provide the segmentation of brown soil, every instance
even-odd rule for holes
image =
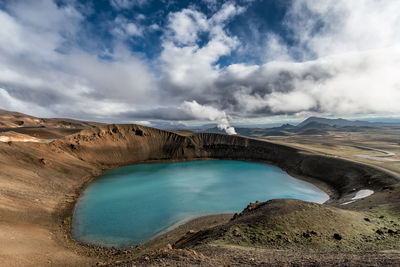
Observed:
[[[92,122],[88,122],[70,119],[64,118],[39,118],[21,113],[17,112],[13,112],[2,110],[0,108],[0,128],[33,128],[37,127],[60,128],[79,129],[83,129],[97,126],[102,125],[102,123]]]
[[[244,231],[241,220],[249,219],[248,228],[254,234],[267,232],[275,223],[276,230],[284,225],[288,236],[304,228],[292,228],[291,220],[312,224],[311,220],[316,217],[316,228],[327,222],[334,227],[346,225],[349,236],[359,234],[345,218],[358,218],[368,213],[373,222],[372,230],[378,223],[387,228],[390,223],[399,223],[399,196],[398,180],[384,171],[370,166],[309,152],[286,146],[242,137],[213,134],[181,134],[135,125],[102,125],[97,128],[89,128],[47,144],[11,142],[0,144],[0,262],[5,266],[88,266],[99,262],[154,265],[219,265],[223,264],[240,265],[269,264],[284,265],[290,263],[308,264],[318,259],[321,264],[346,263],[362,263],[371,260],[371,264],[399,262],[398,254],[381,252],[388,249],[398,249],[385,242],[370,241],[375,245],[369,254],[361,253],[365,248],[353,248],[351,241],[344,248],[350,247],[353,251],[349,254],[341,249],[333,248],[334,241],[329,240],[329,252],[313,251],[313,247],[304,245],[287,247],[261,242],[252,242],[250,232],[244,244],[236,244],[237,239],[232,227],[238,227]],[[301,178],[308,177],[324,187],[330,186],[332,198],[329,205],[323,205],[277,200],[274,214],[286,214],[284,218],[275,217],[275,221],[260,221],[262,217],[243,214],[232,221],[227,222],[228,216],[200,219],[150,242],[144,246],[128,251],[101,248],[77,243],[70,236],[71,216],[76,199],[87,184],[108,169],[119,166],[144,162],[180,160],[195,160],[207,158],[263,161],[274,164]],[[350,196],[357,190],[366,188],[379,192],[372,196],[345,206],[340,205],[343,198]],[[386,221],[381,224],[375,217],[381,211]],[[325,238],[315,241],[315,247],[324,247]],[[159,246],[176,243],[177,250],[168,246],[163,249]],[[205,238],[194,244],[188,241],[200,237]],[[210,226],[217,227],[205,232],[199,231]],[[396,241],[385,232],[385,239]],[[257,210],[269,214],[270,208]],[[229,229],[221,235],[220,229]],[[364,224],[354,225],[363,228]],[[281,252],[282,247],[289,251]],[[368,225],[366,235],[370,234]],[[155,247],[158,251],[150,252]],[[264,207],[272,207],[267,203]],[[166,260],[161,264],[160,259]]]
[[[248,248],[229,246],[208,246],[206,247],[199,247],[195,250],[191,249],[171,249],[167,247],[142,256],[134,261],[126,262],[114,262],[111,266],[275,266],[373,266],[400,266],[400,254],[389,252],[358,252],[354,253],[338,252],[310,252],[298,250],[276,250],[257,248]]]

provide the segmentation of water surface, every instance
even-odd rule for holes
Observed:
[[[279,168],[268,164],[238,161],[192,161],[188,162],[160,163],[134,165],[117,168],[107,172],[86,189],[79,200],[73,218],[73,235],[76,239],[88,243],[106,246],[124,247],[136,245],[144,242],[177,223],[183,220],[196,216],[209,214],[238,212],[244,209],[250,202],[270,200],[276,198],[294,198],[321,203],[329,199],[328,195],[310,183],[295,179]]]

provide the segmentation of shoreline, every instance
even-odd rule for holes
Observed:
[[[96,175],[88,175],[81,178],[84,181],[78,187],[74,189],[68,194],[69,196],[73,195],[73,200],[64,210],[60,210],[59,222],[59,226],[62,230],[63,237],[63,243],[69,247],[77,248],[85,255],[92,254],[87,251],[95,248],[106,254],[110,253],[114,254],[115,250],[120,251],[128,251],[136,253],[138,248],[142,246],[145,247],[159,239],[172,234],[181,226],[185,228],[195,223],[202,226],[201,228],[209,228],[205,222],[210,218],[218,217],[217,218],[229,216],[232,217],[234,213],[224,213],[208,214],[188,217],[182,220],[162,231],[143,243],[142,244],[125,247],[104,246],[82,242],[72,236],[72,225],[75,209],[80,197],[87,187],[109,171],[113,169],[125,166],[144,164],[179,162],[199,161],[218,160],[227,160],[253,162],[268,164],[280,169],[295,179],[307,182],[315,186],[327,194],[329,199],[323,203],[319,203],[325,205],[333,203],[339,200],[334,188],[330,186],[326,183],[317,179],[292,173],[273,163],[260,160],[254,160],[210,158],[196,158],[194,159],[172,160],[151,160],[131,163],[133,164],[102,167],[100,173]],[[167,244],[162,244],[161,247],[165,245]],[[66,219],[68,223],[65,223]]]
[[[155,249],[163,247],[171,243],[170,241],[176,241],[187,232],[197,228],[198,231],[221,224],[230,220],[235,213],[224,213],[200,215],[181,220],[143,243],[135,246],[121,248],[115,247],[108,247],[91,244],[79,241],[72,236],[72,217],[74,213],[76,205],[81,195],[88,186],[102,176],[104,172],[114,168],[104,170],[102,174],[94,176],[90,175],[82,177],[84,181],[80,186],[72,190],[69,195],[73,195],[73,202],[67,202],[70,204],[66,207],[58,210],[57,220],[58,218],[57,227],[53,227],[53,231],[56,235],[56,240],[64,246],[75,251],[78,254],[86,256],[96,256],[100,260],[106,257],[116,258],[123,252],[127,252],[133,254],[134,258],[138,257]],[[160,161],[151,161],[147,163],[170,162],[166,160]],[[201,160],[211,160],[209,159],[198,159]],[[98,253],[102,256],[98,257]],[[139,164],[145,164],[143,163],[136,163]]]

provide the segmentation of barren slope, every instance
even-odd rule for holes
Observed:
[[[381,170],[347,161],[323,156],[276,144],[241,137],[215,134],[203,134],[183,135],[137,125],[102,125],[97,128],[87,129],[48,144],[28,143],[0,142],[0,261],[8,266],[19,265],[41,266],[48,265],[60,265],[75,266],[93,264],[98,261],[121,259],[125,260],[135,258],[137,251],[124,252],[90,247],[78,244],[70,239],[68,232],[74,202],[84,185],[107,169],[128,164],[164,160],[187,160],[211,158],[220,159],[234,159],[263,161],[275,164],[295,175],[311,178],[321,186],[329,185],[332,190],[334,200],[331,204],[340,207],[341,197],[354,194],[354,190],[369,188],[381,193],[376,194],[374,202],[368,202],[371,197],[364,200],[375,209],[387,204],[387,197],[391,196],[395,202],[398,198],[397,180]],[[345,207],[356,211],[368,209],[368,206],[356,203]],[[392,206],[387,206],[392,213]]]

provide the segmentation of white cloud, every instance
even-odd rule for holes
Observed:
[[[69,56],[66,63],[74,72],[78,77],[82,77],[82,83],[87,84],[93,89],[93,93],[97,94],[101,97],[112,99],[127,103],[138,104],[145,102],[149,104],[153,101],[157,101],[157,95],[153,90],[157,89],[155,86],[154,78],[148,69],[146,63],[131,55],[130,52],[121,47],[113,55],[114,61],[103,61],[94,56],[81,52],[77,52]]]
[[[397,73],[400,68],[400,2],[392,0],[383,2],[371,0],[349,1],[317,1],[295,0],[286,18],[286,22],[299,45],[290,48],[276,33],[268,33],[267,40],[266,63],[261,66],[238,64],[228,66],[218,78],[232,93],[237,104],[233,109],[238,113],[257,114],[262,115],[287,113],[292,114],[308,112],[320,112],[334,114],[363,114],[376,113],[395,114],[400,112],[400,88],[400,77]],[[294,57],[300,55],[303,60],[299,62]]]
[[[15,0],[17,1],[12,1],[7,4],[7,8],[13,16],[15,16],[21,24],[29,26],[31,30],[39,31],[42,33],[48,31],[52,32],[55,31],[73,34],[75,33],[80,22],[82,21],[83,17],[73,6],[67,5],[60,7],[50,0],[35,0],[34,4],[28,0]]]
[[[169,21],[168,28],[169,28],[168,35],[168,39],[180,45],[190,45],[195,43],[198,39],[198,34],[202,31],[206,31],[210,26],[206,17],[203,13],[190,9],[183,9],[182,11],[176,12],[170,14],[168,20]]]
[[[146,18],[147,17],[143,14],[138,14],[136,17],[137,20],[145,20]]]
[[[154,23],[150,25],[149,28],[150,30],[155,31],[159,31],[161,29],[159,25]]]
[[[45,109],[49,116],[74,116],[79,118],[110,117],[128,109],[130,105],[148,103],[152,100],[157,101],[152,90],[156,89],[153,75],[147,68],[147,64],[136,57],[121,43],[116,42],[113,53],[109,55],[113,60],[100,60],[97,54],[84,51],[72,43],[67,53],[60,53],[56,51],[72,36],[65,35],[66,24],[70,34],[78,34],[81,18],[76,9],[71,16],[72,6],[57,7],[52,1],[44,1],[40,0],[28,5],[13,4],[12,8],[14,16],[0,10],[0,67],[0,84],[3,96],[7,95],[7,103],[1,102],[4,107],[21,107],[23,103],[29,103],[38,108],[30,108],[30,113],[38,113],[42,116]],[[41,18],[35,19],[34,14],[29,14],[30,10],[37,11],[37,16],[44,17],[49,12],[49,25],[44,25]],[[24,20],[17,17],[28,14]]]
[[[139,28],[136,24],[132,23],[128,23],[126,26],[126,31],[129,35],[136,36],[142,36],[143,34],[143,30]]]
[[[202,0],[202,2],[204,2],[207,6],[210,9],[214,11],[217,10],[218,6],[218,1],[216,0]]]
[[[228,2],[228,3],[223,4],[219,11],[214,14],[211,18],[211,21],[215,24],[221,24],[232,18],[237,15],[241,13],[245,10],[245,8],[240,6],[235,5],[232,3]]]
[[[112,31],[115,36],[122,39],[126,39],[132,37],[142,37],[144,32],[144,27],[139,24],[133,22],[122,16],[117,16],[114,21],[114,27]]]
[[[351,52],[317,59],[317,60],[300,63],[288,62],[273,62],[267,63],[260,68],[254,68],[251,74],[250,66],[246,76],[237,82],[245,83],[245,87],[235,93],[235,98],[244,112],[254,112],[265,109],[272,113],[294,113],[306,111],[317,111],[335,114],[376,113],[400,113],[400,105],[396,104],[400,102],[400,81],[396,72],[400,67],[400,45],[389,48],[362,52]],[[257,92],[253,90],[257,85],[259,79],[259,83],[271,83],[268,90]]]
[[[284,43],[281,37],[274,33],[269,33],[267,36],[266,42],[265,47],[266,45],[265,51],[266,55],[264,57],[265,61],[291,61],[291,58],[289,54],[289,50],[288,46]]]
[[[171,14],[169,18],[169,30],[166,34],[163,44],[163,51],[161,57],[163,65],[164,74],[172,85],[183,90],[190,90],[195,93],[201,94],[203,90],[210,87],[218,77],[220,70],[219,66],[215,64],[221,56],[229,55],[233,49],[239,45],[237,38],[229,36],[224,29],[226,21],[236,14],[242,12],[242,9],[231,4],[224,5],[222,9],[209,18],[197,11],[187,9]],[[199,36],[203,32],[208,33],[209,39],[202,47],[197,44]]]
[[[361,0],[357,1],[335,0],[320,1],[314,0],[295,0],[287,17],[288,21],[288,26],[292,29],[295,36],[300,43],[300,48],[311,53],[321,57],[352,51],[364,51],[372,49],[380,49],[392,46],[400,41],[400,20],[399,16],[400,8],[400,2],[395,0],[378,1],[374,0]]]
[[[134,121],[133,123],[142,125],[149,126],[149,127],[153,124],[149,121]]]
[[[228,122],[233,116],[244,117],[268,116],[274,114],[302,114],[316,112],[335,114],[400,114],[400,79],[397,72],[400,68],[400,2],[396,0],[377,1],[373,0],[345,1],[295,0],[285,18],[286,29],[295,45],[285,43],[285,39],[276,32],[258,33],[266,36],[265,47],[257,51],[265,50],[262,56],[263,64],[248,64],[245,59],[223,67],[217,64],[221,58],[250,45],[243,43],[227,29],[227,25],[246,9],[229,2],[213,13],[206,15],[193,6],[169,14],[166,28],[161,29],[158,23],[147,27],[143,17],[129,19],[119,16],[109,22],[114,34],[111,47],[107,53],[98,50],[84,51],[75,41],[84,35],[82,24],[85,19],[71,4],[57,5],[51,0],[29,1],[11,1],[5,10],[0,10],[0,107],[43,114],[91,118],[112,117],[124,112],[144,110],[149,107],[163,107],[160,111],[175,110],[168,116],[160,116],[165,119],[192,119],[217,121],[221,127],[233,134]],[[134,54],[124,43],[127,39],[144,38],[146,30],[163,32],[161,56],[152,61],[153,65]],[[146,4],[145,0],[110,0],[111,5],[118,10]],[[107,61],[98,57],[107,54]],[[216,1],[209,1],[211,7]],[[154,116],[161,114],[154,111]]]
[[[142,6],[147,4],[148,2],[148,0],[110,0],[110,2],[111,6],[117,10],[128,9],[129,9],[135,6]]]

